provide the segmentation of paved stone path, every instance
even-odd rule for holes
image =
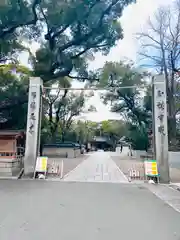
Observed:
[[[180,240],[180,214],[175,211],[162,201],[155,196],[146,188],[142,186],[134,184],[89,183],[75,182],[56,182],[36,180],[24,181],[25,180],[13,181],[9,181],[5,180],[0,182],[0,240],[61,240],[143,240]]]
[[[123,183],[127,183],[128,181],[124,174],[122,173],[110,156],[110,153],[106,152],[96,152],[91,154],[88,158],[79,165],[64,178],[64,181],[68,181],[93,182],[104,182]]]

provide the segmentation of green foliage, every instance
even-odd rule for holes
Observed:
[[[79,0],[48,0],[2,0],[0,8],[0,64],[13,63],[18,63],[18,54],[23,51],[28,51],[30,56],[30,61],[33,66],[34,74],[41,77],[45,82],[56,82],[68,76],[71,78],[74,77],[81,80],[97,80],[96,73],[87,70],[88,64],[88,60],[93,58],[94,54],[99,51],[106,55],[116,43],[116,41],[123,38],[122,30],[118,19],[121,17],[123,9],[135,0],[115,0],[111,1],[87,0],[83,1]],[[14,107],[13,103],[24,104],[24,99],[21,97],[15,101],[11,98],[2,105],[0,102],[0,110]],[[31,53],[30,50],[24,47],[23,43],[33,43],[34,41],[39,42],[41,46],[34,57]],[[73,72],[75,76],[70,75]]]
[[[123,62],[117,63],[111,62],[107,62],[104,66],[100,73],[100,86],[106,87],[107,91],[102,97],[107,104],[111,104],[111,110],[122,115],[122,116],[128,124],[125,131],[124,136],[128,137],[131,141],[134,147],[138,149],[147,149],[148,137],[147,133],[151,125],[152,108],[151,103],[152,99],[151,95],[151,88],[145,85],[144,76],[146,75],[141,73],[136,69],[134,68],[133,64],[124,64]]]
[[[142,108],[142,100],[141,91],[144,87],[143,75],[133,68],[133,65],[126,65],[121,62],[119,63],[107,62],[102,70],[101,75],[100,73],[101,78],[100,85],[107,86],[107,93],[103,97],[105,103],[110,103],[112,107],[111,109],[113,112],[117,112],[125,114],[128,119],[141,125],[142,122],[146,122],[147,115]]]
[[[148,87],[147,88],[147,89],[145,93],[144,100],[143,105],[144,103],[144,110],[145,108],[147,112],[148,111],[152,112],[152,87],[150,86]]]
[[[29,50],[23,46],[22,42],[23,38],[22,37],[22,33],[26,31],[28,29],[23,28],[23,26],[28,26],[28,23],[33,23],[35,24],[35,21],[33,22],[30,21],[34,18],[33,8],[35,1],[32,4],[32,0],[31,1],[21,0],[2,0],[4,1],[0,6],[0,63],[4,63],[8,62],[17,63],[18,61],[18,56],[20,52],[24,51],[28,51]]]
[[[77,137],[76,139],[81,143],[85,143],[92,140],[94,136],[100,136],[98,135],[105,136],[113,140],[113,139],[117,141],[123,136],[125,135],[125,132],[127,134],[126,126],[124,122],[120,120],[107,120],[100,122],[84,121],[80,121],[74,122],[73,127],[74,131],[75,130]]]
[[[123,136],[128,133],[127,132],[126,125],[123,121],[119,120],[114,120],[98,122],[93,122],[89,120],[87,121],[78,120],[74,119],[68,127],[68,128],[64,129],[62,128],[67,126],[67,121],[65,126],[62,125],[62,120],[60,120],[58,127],[56,131],[56,136],[52,139],[51,132],[51,131],[49,127],[48,118],[46,118],[46,124],[42,124],[44,125],[43,135],[45,142],[56,141],[60,141],[64,140],[65,141],[78,142],[81,144],[86,144],[86,143],[91,141],[94,137],[95,136],[100,136],[98,135],[104,136],[113,140],[117,141]],[[101,127],[101,132],[100,130]]]
[[[127,136],[132,145],[133,149],[140,150],[148,150],[149,146],[148,134],[147,133],[144,128],[135,126],[133,125],[129,125],[128,128],[128,134]]]
[[[52,93],[47,94],[46,103],[46,108],[45,106],[48,115],[48,119],[50,130],[51,136],[53,139],[59,134],[61,135],[64,140],[66,134],[71,126],[75,117],[79,116],[83,109],[84,108],[85,100],[84,94],[82,93],[79,95],[72,93],[68,93],[68,90],[63,90],[63,92],[59,91],[53,97]],[[67,82],[64,83],[67,84]]]
[[[23,51],[27,50],[24,46],[19,43],[16,39],[10,39],[6,40],[2,39],[2,41],[0,38],[0,63],[2,64],[7,62],[18,63],[18,58],[17,58],[19,53]]]
[[[104,54],[108,53],[111,47],[115,45],[116,41],[123,38],[122,29],[118,20],[122,13],[124,7],[128,4],[132,2],[132,0],[125,0],[121,1],[117,0],[111,2],[105,1],[92,0],[82,1],[78,0],[74,1],[69,1],[51,0],[49,1],[42,1],[40,5],[41,13],[41,21],[46,29],[45,39],[46,41],[36,53],[36,61],[34,65],[36,74],[41,76],[46,81],[60,77],[68,76],[74,70],[79,78],[79,79],[90,78],[89,74],[87,70],[87,59],[92,58],[93,54],[100,50]]]
[[[106,135],[106,134],[110,137],[116,137],[118,139],[126,135],[127,133],[126,127],[124,122],[120,120],[105,120],[107,121],[102,121],[101,124],[102,134]]]
[[[30,72],[27,68],[22,66],[18,66],[17,69],[18,74],[13,71],[17,68],[16,67],[15,65],[5,65],[0,67],[0,101],[2,109],[2,110],[0,114],[0,123],[1,129],[7,128],[10,129],[21,129],[25,128],[26,124],[27,106],[27,88],[28,80]],[[2,107],[8,103],[10,98],[13,102],[14,106],[13,108],[7,108],[3,109],[4,108]],[[19,96],[22,100],[24,99],[26,100],[24,104],[20,104],[20,106],[16,101],[17,97],[19,100]]]
[[[35,26],[37,22],[38,18],[38,13],[37,8],[38,8],[41,1],[42,0],[3,0],[4,2],[5,3],[0,6],[0,30],[1,28],[0,35],[0,39],[11,39],[14,37],[16,40],[22,33],[27,31],[29,26]]]
[[[91,125],[91,122],[87,121],[80,121],[80,120],[76,122],[73,125],[73,129],[76,135],[76,140],[80,143],[85,143],[91,140],[92,140],[92,139],[95,134],[94,130]]]

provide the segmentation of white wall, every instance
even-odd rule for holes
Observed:
[[[169,150],[169,163],[170,167],[175,168],[176,168],[180,169],[180,152],[170,152]]]
[[[168,158],[169,162],[169,166],[173,168],[177,168],[180,169],[180,152],[173,152],[169,151],[168,154],[169,154]],[[134,155],[134,157],[139,158],[140,158],[140,155],[146,155],[146,151],[142,151],[137,150],[133,151]]]

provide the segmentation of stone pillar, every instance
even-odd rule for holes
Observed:
[[[42,90],[43,84],[42,80],[38,77],[33,77],[31,78],[30,79],[29,88],[28,109],[27,121],[26,138],[26,146],[24,162],[24,169],[25,175],[33,176],[35,168],[36,161],[39,149],[39,144],[41,120],[42,97]]]
[[[167,97],[166,84],[165,79],[163,75],[158,75],[154,78],[153,83],[153,87],[154,93],[153,91],[154,99],[154,120],[153,118],[154,123],[155,137],[155,152],[158,168],[158,169],[160,176],[160,182],[163,183],[169,183],[170,179],[169,174],[168,151],[168,139],[167,118]]]

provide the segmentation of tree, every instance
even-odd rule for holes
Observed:
[[[88,79],[93,80],[97,79],[93,73],[87,71],[87,61],[95,52],[100,51],[104,54],[108,53],[111,47],[115,45],[116,41],[123,38],[122,30],[118,20],[124,8],[134,0],[114,0],[110,1],[88,0],[82,1],[78,0],[74,1],[47,0],[11,0],[5,1],[0,10],[0,43],[10,43],[12,49],[11,41],[20,46],[22,42],[39,41],[41,45],[40,49],[36,53],[35,57],[31,55],[31,62],[34,68],[36,76],[40,76],[45,82],[52,81],[56,82],[64,77],[76,78],[82,80]],[[0,105],[0,110],[7,108],[11,108],[27,102],[27,98],[10,98],[6,104]],[[5,51],[0,48],[0,55],[7,56],[8,54],[12,55],[10,50]],[[70,75],[74,72],[74,76]]]
[[[60,123],[60,127],[62,132],[62,141],[64,141],[65,140],[66,132],[69,129],[73,122],[73,118],[79,115],[80,115],[81,112],[84,106],[85,99],[83,93],[82,93],[78,96],[75,94],[73,93],[69,95],[69,97],[64,99],[63,102],[62,108],[59,114]]]
[[[22,43],[22,33],[26,31],[28,26],[31,26],[36,25],[38,18],[37,14],[37,10],[38,4],[42,1],[40,0],[32,0],[28,1],[24,0],[12,0],[8,1],[4,0],[2,2],[1,0],[0,11],[0,64],[3,63],[10,62],[17,63],[17,55],[22,51],[28,50]]]
[[[109,53],[110,48],[115,45],[116,41],[123,37],[121,27],[118,20],[122,13],[124,6],[132,2],[132,0],[114,0],[109,2],[96,0],[90,1],[89,0],[83,1],[62,1],[52,0],[48,2],[44,1],[43,0],[40,6],[41,11],[42,21],[46,29],[45,39],[46,41],[36,55],[36,63],[35,65],[36,73],[42,77],[46,81],[50,79],[55,79],[58,77],[70,76],[71,71],[75,69],[78,75],[77,77],[81,79],[86,79],[88,78],[86,57],[98,51],[100,51],[105,54]]]
[[[64,92],[55,99],[51,100],[48,110],[48,119],[51,133],[52,139],[54,139],[58,133],[58,129],[61,136],[63,142],[64,140],[68,130],[71,126],[73,122],[74,118],[80,114],[84,107],[85,100],[83,92],[82,93],[78,95],[74,93],[69,93],[65,90]]]
[[[44,78],[49,80],[54,78],[67,76],[74,69],[79,70],[80,75],[84,75],[86,73],[80,71],[80,67],[83,63],[82,55],[87,53],[89,55],[94,52],[101,51],[106,54],[117,40],[123,37],[121,28],[117,20],[120,17],[125,6],[134,1],[130,0],[114,0],[111,2],[95,0],[93,1],[64,1],[50,0],[52,1],[34,0],[29,1],[23,0],[12,0],[9,2],[5,3],[1,10],[0,39],[11,38],[15,35],[17,37],[24,32],[23,36],[33,39],[36,37],[44,37],[38,33],[43,29],[46,31],[42,47],[36,54],[36,72],[40,74]],[[86,68],[86,62],[82,67]]]
[[[97,80],[96,76],[91,72],[87,72],[88,60],[95,52],[100,51],[104,54],[108,53],[111,47],[115,45],[116,41],[123,38],[122,30],[118,20],[124,8],[134,0],[114,0],[110,1],[88,0],[82,1],[78,0],[74,1],[47,0],[11,0],[9,1],[4,1],[0,10],[0,43],[4,44],[10,42],[10,48],[12,49],[11,41],[21,47],[24,42],[40,41],[41,47],[37,52],[35,58],[31,53],[30,57],[35,71],[35,75],[41,77],[46,82],[54,80],[54,82],[65,77],[76,78],[82,80]],[[0,104],[0,110],[14,107],[27,102],[27,96],[22,97],[11,98],[4,105]],[[5,51],[0,48],[0,55],[9,57],[5,61],[12,55],[10,50]],[[13,52],[17,48],[13,48]],[[74,76],[70,75],[74,72]]]
[[[9,100],[11,98],[21,97],[22,98],[26,96],[27,98],[27,92],[26,90],[28,82],[29,77],[31,73],[29,69],[23,66],[19,66],[8,64],[10,65],[1,65],[0,70],[0,98],[1,106],[4,106]],[[7,108],[3,109],[0,113],[0,129],[24,129],[26,125],[27,115],[27,103],[20,105],[15,105],[14,108]]]
[[[0,40],[18,38],[21,33],[27,40],[42,37],[41,31],[45,32],[43,44],[37,55],[36,69],[39,74],[42,74],[43,78],[47,79],[68,76],[74,67],[78,70],[80,61],[82,65],[82,60],[81,56],[86,53],[90,54],[89,49],[93,52],[101,51],[105,53],[109,51],[110,47],[114,46],[115,42],[123,37],[121,27],[118,21],[125,6],[133,2],[133,0],[113,0],[109,2],[96,0],[90,1],[89,0],[83,1],[78,0],[74,1],[62,1],[52,0],[48,1],[42,0],[33,0],[29,1],[23,0],[12,0],[8,1],[5,1],[1,8],[0,35]],[[41,69],[43,64],[46,64],[46,68]],[[45,75],[49,73],[50,77]]]
[[[40,2],[41,4],[41,0],[33,0],[29,1],[23,0],[12,0],[8,1],[4,0],[3,3],[0,8],[0,17],[1,21],[0,22],[0,39],[5,39],[9,38],[13,36],[16,37],[19,33],[20,35],[19,29],[23,27],[28,26],[34,25],[37,23],[38,19],[38,14],[37,7],[38,9]]]
[[[124,117],[130,119],[140,125],[141,125],[143,121],[146,121],[146,112],[145,114],[141,107],[142,105],[141,89],[145,87],[143,79],[143,74],[140,73],[130,65],[123,64],[122,62],[119,63],[107,62],[104,66],[101,73],[100,81],[100,85],[107,86],[107,92],[103,95],[104,103],[110,103],[112,107],[110,109],[114,112],[118,112],[122,113]],[[113,81],[111,77],[108,76],[113,76]]]
[[[168,114],[169,140],[174,141],[176,134],[176,115],[179,110],[177,103],[179,100],[179,93],[177,95],[177,91],[179,92],[179,82],[176,74],[178,71],[180,60],[180,53],[179,49],[180,39],[180,0],[173,1],[173,5],[165,7],[160,7],[153,18],[149,20],[146,30],[137,34],[141,47],[140,53],[142,64],[157,70],[158,73],[164,74],[166,82],[167,87],[168,109]]]
[[[142,135],[148,141],[147,137],[149,128],[151,128],[151,121],[152,123],[151,114],[151,109],[147,109],[147,103],[149,103],[148,94],[145,94],[146,88],[148,93],[148,89],[144,80],[145,73],[141,73],[136,69],[134,68],[132,64],[125,64],[121,62],[119,63],[107,62],[104,66],[100,74],[100,85],[107,87],[106,93],[102,97],[105,103],[111,104],[111,111],[116,112],[121,114],[127,124],[127,130],[125,136],[129,137],[129,133],[132,132],[142,141]],[[131,141],[138,141],[134,137]],[[144,93],[146,97],[142,97]]]
[[[108,136],[110,138],[116,138],[114,139],[118,140],[122,137],[126,135],[126,127],[124,121],[120,120],[106,120],[101,122],[102,134]]]
[[[123,136],[125,135],[125,124],[123,121],[117,120],[107,120],[100,122],[98,122],[86,121],[79,120],[73,124],[72,128],[76,133],[76,137],[77,135],[76,141],[80,142],[81,143],[86,143],[92,140],[93,140],[94,136],[98,136],[101,129],[101,135],[108,138],[108,139],[117,140]]]
[[[85,121],[78,120],[78,121],[74,123],[73,129],[76,135],[76,141],[82,144],[84,144],[90,140],[89,131],[89,122]]]
[[[142,127],[135,125],[131,124],[127,124],[127,128],[128,130],[126,134],[127,139],[129,140],[133,149],[140,150],[145,150],[147,151],[150,145],[148,137],[148,135],[147,131],[145,132],[143,128],[142,130]]]
[[[64,100],[66,97],[68,93],[68,88],[70,88],[71,84],[68,78],[64,78],[60,80],[58,86],[57,85],[57,90],[53,90],[51,89],[52,85],[50,82],[45,85],[47,87],[49,87],[49,89],[47,89],[45,93],[45,97],[43,103],[43,111],[46,118],[46,113],[48,118],[48,123],[51,135],[53,137],[56,132],[58,128],[59,122],[59,116],[61,109],[63,105]],[[66,88],[65,90],[61,88]],[[56,105],[56,109],[55,107]]]

